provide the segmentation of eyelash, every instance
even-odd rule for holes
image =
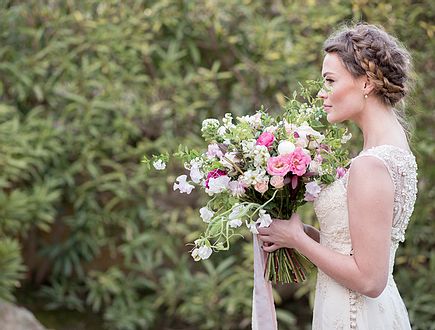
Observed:
[[[326,81],[330,82],[334,82],[333,81],[332,79],[326,79]]]

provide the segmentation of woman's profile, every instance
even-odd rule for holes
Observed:
[[[363,150],[353,160],[346,174],[322,190],[314,206],[320,226],[320,230],[302,223],[297,214],[290,221],[275,219],[269,228],[258,228],[264,251],[270,252],[282,247],[296,248],[318,267],[315,304],[313,314],[313,329],[389,329],[411,329],[408,314],[393,277],[395,254],[400,242],[405,241],[405,231],[414,207],[417,189],[417,168],[415,158],[410,150],[398,106],[408,93],[412,58],[398,40],[379,27],[363,23],[342,28],[327,39],[324,44],[325,55],[322,70],[326,86],[318,95],[323,100],[328,122],[333,123],[352,121],[361,129],[364,140]]]

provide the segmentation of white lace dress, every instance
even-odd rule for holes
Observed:
[[[382,160],[391,175],[395,188],[393,222],[391,239],[389,273],[388,282],[384,291],[376,298],[370,298],[349,289],[341,285],[320,270],[318,271],[312,330],[348,329],[371,330],[383,329],[387,330],[404,329],[411,329],[406,308],[399,293],[392,275],[395,255],[399,242],[403,242],[405,238],[404,234],[414,207],[417,189],[417,167],[415,159],[412,153],[398,147],[387,145],[381,145],[361,152],[356,158],[370,156]],[[347,181],[348,173],[346,175],[321,191],[319,198],[315,201],[314,206],[320,225],[320,243],[342,254],[348,255],[352,254],[352,245],[349,231],[347,201]]]

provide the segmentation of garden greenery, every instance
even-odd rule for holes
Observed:
[[[43,298],[47,309],[67,308],[79,311],[90,310],[101,315],[107,329],[164,329],[168,328],[223,329],[250,329],[252,281],[252,253],[249,236],[236,242],[232,253],[220,253],[215,259],[195,264],[188,253],[190,247],[186,246],[202,229],[198,209],[205,197],[195,193],[185,199],[170,190],[176,175],[182,169],[173,164],[168,167],[169,176],[147,172],[140,162],[142,156],[176,151],[179,144],[204,147],[199,139],[201,120],[231,112],[235,116],[251,114],[263,104],[271,112],[277,111],[300,81],[319,77],[322,58],[321,45],[334,26],[346,20],[363,20],[381,24],[405,43],[414,55],[417,85],[409,107],[411,122],[415,127],[413,144],[419,167],[419,195],[405,243],[399,248],[396,266],[396,280],[409,310],[414,329],[433,329],[434,297],[430,290],[434,283],[433,220],[434,172],[430,165],[435,151],[431,138],[434,116],[432,55],[434,46],[433,4],[429,1],[396,0],[367,2],[355,1],[250,1],[228,0],[207,1],[151,0],[26,1],[6,0],[0,6],[0,297],[11,301],[14,288],[20,283],[31,293]],[[309,323],[314,279],[301,286],[277,287],[275,292],[281,329],[303,328]],[[312,209],[305,209],[303,219],[311,221]],[[354,142],[355,151],[361,148]]]

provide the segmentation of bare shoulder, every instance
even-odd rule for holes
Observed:
[[[389,197],[394,194],[394,185],[386,164],[379,158],[368,155],[364,155],[353,160],[349,174],[348,187],[350,195],[357,195],[360,197],[373,197],[385,194]]]

